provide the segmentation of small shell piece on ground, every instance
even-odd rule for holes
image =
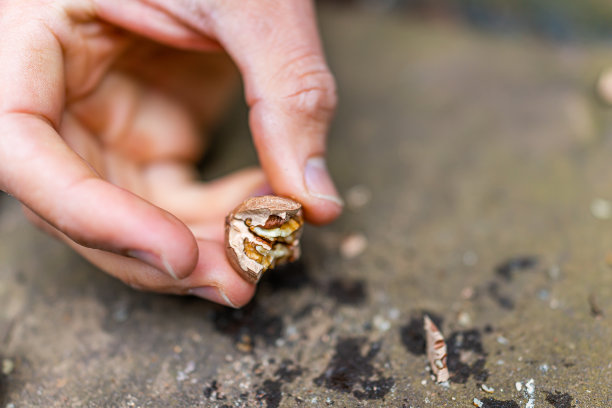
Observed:
[[[477,407],[483,407],[483,405],[484,405],[482,401],[477,398],[474,398],[473,401],[473,405]]]
[[[363,253],[367,247],[368,243],[367,238],[363,234],[359,233],[354,233],[345,237],[342,241],[340,245],[340,252],[341,256],[345,259],[351,259],[356,257]]]
[[[441,383],[449,380],[449,373],[447,365],[447,347],[441,332],[429,317],[430,316],[424,315],[424,328],[426,335],[426,343],[427,355],[432,371],[436,377],[436,382]]]
[[[496,390],[492,387],[490,387],[485,384],[481,384],[481,389],[485,392],[490,393],[492,393]]]

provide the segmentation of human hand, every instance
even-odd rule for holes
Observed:
[[[335,87],[321,52],[311,2],[304,0],[262,1],[214,0],[32,0],[0,3],[0,188],[22,201],[27,216],[40,227],[58,237],[103,270],[137,288],[176,294],[193,294],[234,307],[244,305],[256,290],[234,272],[224,256],[223,218],[238,202],[261,189],[266,179],[276,194],[293,197],[304,205],[306,219],[317,224],[329,222],[339,215],[342,207],[324,166],[325,136],[335,105]],[[223,50],[234,60],[244,80],[252,132],[264,174],[258,169],[245,170],[208,184],[196,182],[193,165],[204,148],[195,118],[208,120],[222,104],[218,99],[233,77]]]

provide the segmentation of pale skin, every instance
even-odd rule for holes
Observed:
[[[223,242],[224,216],[245,198],[269,188],[277,195],[290,196],[303,204],[307,221],[317,224],[329,223],[341,213],[341,202],[324,165],[326,133],[336,105],[335,83],[323,56],[311,1],[301,0],[0,0],[0,188],[19,199],[29,220],[67,244],[98,267],[137,289],[176,294],[193,294],[227,306],[240,307],[249,301],[256,290],[233,270],[226,259]],[[197,182],[194,165],[207,145],[201,131],[221,110],[238,74],[243,78],[249,112],[249,123],[261,166],[237,172],[210,183]]]

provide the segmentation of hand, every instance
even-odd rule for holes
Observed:
[[[225,0],[49,0],[0,1],[0,188],[20,199],[29,218],[40,227],[57,236],[97,266],[134,287],[161,292],[196,295],[235,307],[245,304],[254,294],[254,287],[238,277],[226,260],[223,242],[223,218],[234,206],[268,182],[276,194],[290,196],[304,204],[306,219],[314,223],[327,223],[339,215],[342,206],[324,165],[325,135],[336,103],[334,81],[325,64],[317,34],[312,4],[306,0],[251,1]],[[245,170],[208,184],[196,182],[193,165],[205,147],[198,126],[214,117],[234,76],[227,55],[234,61],[244,81],[252,131],[262,168]]]

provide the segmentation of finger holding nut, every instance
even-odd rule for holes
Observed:
[[[227,216],[225,226],[226,254],[231,265],[245,280],[251,283],[255,283],[259,281],[264,272],[286,262],[292,262],[298,259],[300,255],[300,248],[299,243],[304,222],[301,204],[288,198],[275,196],[261,196],[247,199]]]

